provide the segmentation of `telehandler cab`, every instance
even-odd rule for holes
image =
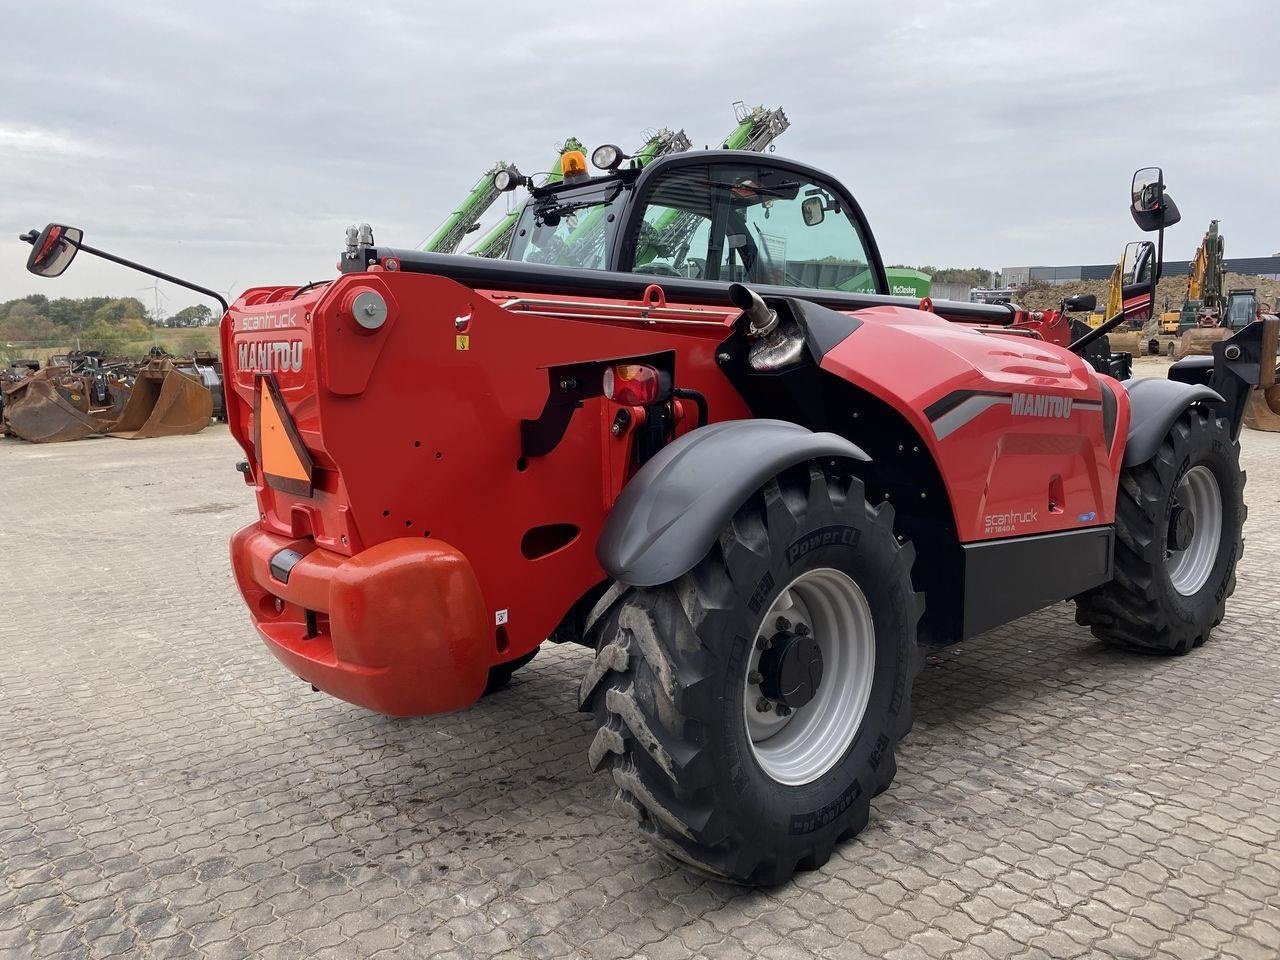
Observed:
[[[379,247],[368,227],[350,230],[337,277],[320,284],[253,287],[225,311],[221,328],[228,416],[261,517],[232,537],[231,562],[253,624],[273,654],[310,685],[374,711],[410,716],[462,709],[508,678],[550,638],[593,648],[578,695],[599,726],[587,752],[591,767],[608,771],[643,834],[672,857],[719,878],[768,885],[825,862],[836,843],[867,825],[870,800],[894,779],[896,745],[910,728],[919,643],[950,644],[1067,598],[1097,637],[1148,654],[1184,654],[1209,638],[1234,587],[1245,511],[1237,438],[1246,395],[1258,376],[1263,324],[1255,324],[1160,379],[1116,381],[1111,356],[1080,357],[1124,315],[1075,340],[1061,312],[889,296],[881,255],[856,199],[832,177],[789,159],[730,151],[679,153],[639,166],[608,145],[590,176],[584,156],[566,157],[564,182],[542,187],[506,168],[495,185],[530,189],[505,261]],[[1156,168],[1135,176],[1131,210],[1141,229],[1160,232],[1178,216]],[[33,239],[32,270],[57,274],[83,245],[79,232],[54,225]],[[877,294],[841,289],[869,270]]]

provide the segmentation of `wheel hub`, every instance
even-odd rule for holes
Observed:
[[[775,634],[760,659],[759,671],[761,675],[760,690],[764,697],[794,710],[808,704],[816,694],[822,680],[823,662],[821,647],[812,635],[783,630]]]
[[[1170,515],[1168,537],[1169,547],[1173,550],[1186,550],[1193,540],[1195,529],[1195,517],[1191,510],[1185,508],[1180,505],[1174,505]]]
[[[743,671],[743,717],[752,752],[764,773],[779,784],[800,785],[815,781],[839,761],[855,738],[870,700],[875,676],[875,631],[868,601],[856,583],[846,573],[832,568],[814,568],[801,573],[776,596],[762,620]]]
[[[1183,475],[1174,491],[1166,540],[1166,567],[1172,587],[1183,596],[1193,596],[1208,583],[1215,565],[1224,530],[1222,494],[1213,471],[1204,464],[1196,464]]]

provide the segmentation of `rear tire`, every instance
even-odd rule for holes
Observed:
[[[1235,589],[1235,567],[1243,549],[1242,527],[1247,513],[1243,500],[1244,475],[1239,466],[1239,444],[1233,440],[1229,423],[1204,407],[1191,407],[1174,424],[1153,459],[1122,471],[1117,503],[1115,573],[1112,581],[1077,598],[1077,622],[1090,628],[1095,637],[1124,648],[1157,654],[1184,654],[1204,643],[1225,614],[1225,602]],[[1193,513],[1192,530],[1188,531],[1178,511]],[[1186,549],[1176,549],[1180,539],[1187,543]]]
[[[923,604],[910,583],[914,552],[894,536],[892,507],[867,505],[860,480],[804,465],[766,484],[736,514],[705,558],[677,581],[651,588],[614,588],[600,603],[605,609],[591,626],[598,654],[582,685],[581,704],[600,724],[588,755],[592,769],[609,769],[618,788],[617,804],[637,821],[641,833],[664,853],[708,876],[742,883],[769,885],[825,863],[837,842],[857,834],[868,824],[870,799],[887,788],[896,771],[894,748],[911,726],[911,687],[919,663],[915,627]],[[808,638],[823,651],[811,696],[777,693],[781,650],[790,649],[797,636]],[[765,690],[777,698],[767,712],[759,707]],[[776,709],[789,695],[796,708]]]

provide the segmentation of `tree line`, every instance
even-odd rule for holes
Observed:
[[[78,343],[81,349],[117,353],[126,345],[151,338],[157,328],[189,328],[210,326],[217,321],[213,311],[203,304],[192,305],[158,321],[138,298],[132,297],[49,298],[41,294],[32,295],[0,303],[0,345],[25,343],[73,346]]]
[[[893,264],[893,268],[916,269],[930,276],[933,281],[941,283],[960,283],[972,287],[986,287],[991,285],[994,275],[993,271],[983,268],[940,268],[929,265],[914,266],[903,264]]]

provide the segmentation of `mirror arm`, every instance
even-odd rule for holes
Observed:
[[[106,252],[90,246],[82,242],[76,245],[79,250],[120,265],[124,266],[202,294],[218,302],[221,306],[224,316],[229,310],[229,304],[219,293],[174,276]]]
[[[1078,354],[1082,352],[1084,348],[1116,328],[1124,321],[1125,317],[1124,311],[1122,311],[1110,319],[1105,321],[1099,326],[1070,344],[1068,349]]]
[[[1157,287],[1162,275],[1163,261],[1163,253],[1164,233],[1163,214],[1160,228],[1158,232],[1156,261],[1153,271],[1152,300],[1152,314],[1154,317],[1154,304]]]

